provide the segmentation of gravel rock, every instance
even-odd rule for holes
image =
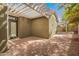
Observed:
[[[19,38],[17,41],[16,38],[13,42],[13,44],[10,44],[9,47],[10,47],[8,51],[2,55],[18,56],[60,56],[75,55],[79,55],[79,38],[74,38],[72,34],[67,34],[59,35],[61,34],[57,35],[59,34],[55,35],[51,38],[49,39],[45,39],[37,37],[33,37],[23,38]]]

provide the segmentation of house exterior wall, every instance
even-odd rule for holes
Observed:
[[[32,20],[32,35],[44,38],[49,38],[49,22],[47,18],[43,17],[35,19]]]
[[[26,37],[31,35],[31,23],[30,19],[25,18],[23,17],[19,17],[18,22],[18,37]]]

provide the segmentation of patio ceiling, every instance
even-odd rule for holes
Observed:
[[[9,3],[8,6],[8,12],[6,12],[10,15],[20,17],[20,16],[25,17],[31,19],[43,16],[43,15],[38,12],[30,7],[26,4],[20,3]]]

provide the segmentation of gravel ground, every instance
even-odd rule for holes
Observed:
[[[73,56],[71,55],[78,56],[79,54],[79,39],[78,35],[66,34],[61,35],[63,34],[59,35],[61,34],[59,34],[54,35],[52,38],[48,39],[45,39],[37,37],[33,37],[21,38],[16,38],[15,40],[9,41],[11,40],[7,41],[10,42],[8,44],[9,50],[6,52],[1,55],[7,56],[5,55],[10,56],[65,56],[69,55]]]

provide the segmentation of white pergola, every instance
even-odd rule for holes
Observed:
[[[10,15],[17,16],[18,17],[22,16],[30,19],[37,18],[42,16],[46,16],[44,17],[49,18],[52,14],[54,11],[47,8],[47,5],[43,3],[38,3],[40,4],[36,3],[9,3],[7,4],[8,8],[7,14]]]

